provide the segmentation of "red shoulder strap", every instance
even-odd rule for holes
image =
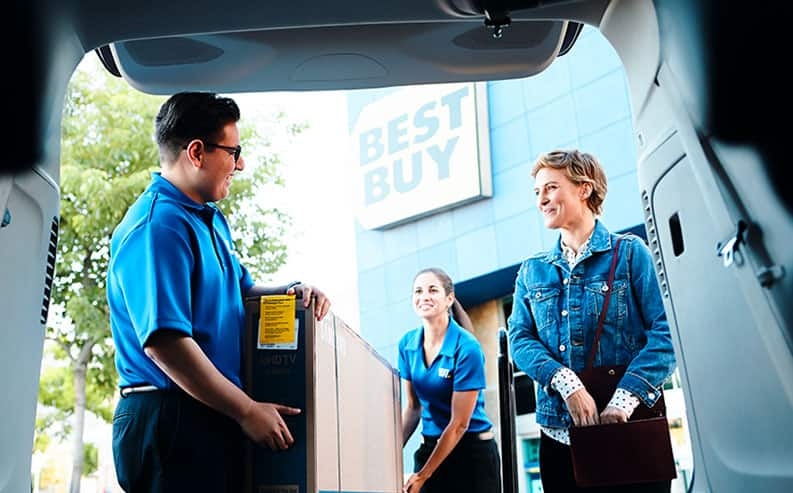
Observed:
[[[595,357],[603,327],[606,315],[610,302],[618,255],[619,246],[623,236],[619,236],[617,240],[614,249],[607,284],[607,290],[602,310],[599,319],[595,339],[593,343],[587,367],[587,370],[591,368],[594,362]]]

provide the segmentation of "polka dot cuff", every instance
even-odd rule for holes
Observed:
[[[608,405],[619,409],[626,413],[629,418],[640,403],[640,399],[625,389],[619,388],[618,387],[608,404]]]
[[[558,370],[557,371],[552,378],[551,383],[551,387],[561,395],[565,400],[574,392],[584,387],[577,375],[570,369],[565,367]]]

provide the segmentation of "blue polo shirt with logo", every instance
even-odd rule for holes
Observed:
[[[479,390],[476,404],[466,432],[480,432],[488,430],[493,427],[484,410],[484,397],[482,391],[486,386],[484,354],[479,343],[473,335],[458,325],[455,320],[451,319],[440,351],[429,367],[425,366],[423,345],[424,333],[423,327],[412,330],[403,336],[399,344],[399,371],[402,378],[411,382],[422,407],[422,434],[431,437],[438,437],[449,424],[451,417],[452,392]]]
[[[226,219],[214,204],[200,204],[192,200],[158,173],[153,173],[152,183],[130,208],[112,235],[107,281],[107,290],[112,334],[116,348],[116,362],[121,387],[147,384],[166,389],[176,386],[142,350],[152,334],[163,329],[179,331],[191,336],[221,373],[240,387],[241,357],[244,326],[244,311],[243,296],[254,284],[248,271],[239,263]]]

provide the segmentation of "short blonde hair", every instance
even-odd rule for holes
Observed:
[[[531,174],[533,178],[542,168],[550,168],[563,171],[569,180],[578,186],[588,182],[592,187],[592,192],[587,200],[588,207],[596,215],[602,215],[603,205],[607,191],[607,180],[604,169],[593,155],[575,150],[555,150],[540,155],[532,169]]]

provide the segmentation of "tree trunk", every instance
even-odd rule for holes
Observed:
[[[79,493],[83,467],[84,454],[83,437],[86,403],[86,384],[87,362],[79,359],[73,363],[75,368],[73,372],[74,380],[75,404],[74,413],[74,422],[72,438],[73,442],[73,463],[70,488],[69,493]]]

